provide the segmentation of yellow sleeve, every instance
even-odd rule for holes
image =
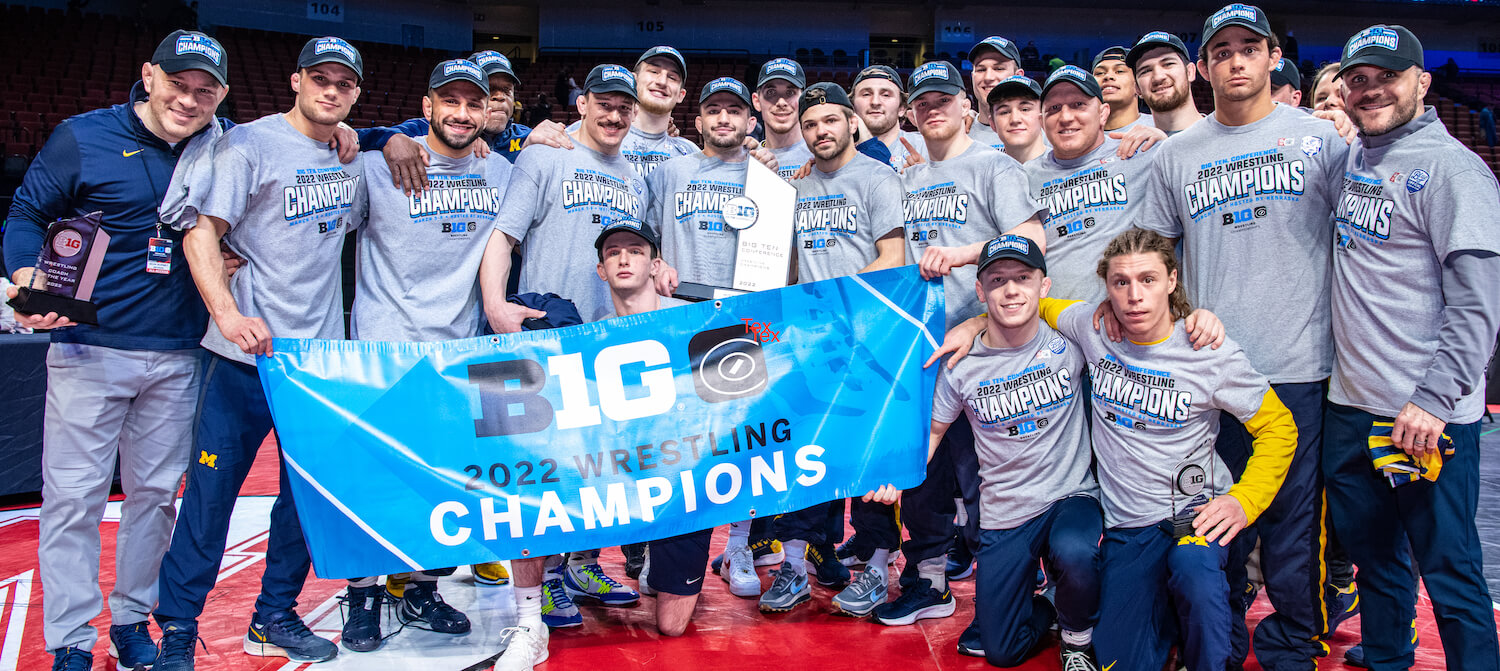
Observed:
[[[1272,502],[1284,480],[1298,443],[1297,427],[1292,415],[1272,389],[1267,389],[1258,412],[1244,425],[1253,437],[1252,453],[1242,476],[1228,493],[1239,501],[1252,524]]]
[[[1039,316],[1053,329],[1057,328],[1057,321],[1063,311],[1069,307],[1082,302],[1082,301],[1059,299],[1047,297],[1043,297],[1039,304]]]

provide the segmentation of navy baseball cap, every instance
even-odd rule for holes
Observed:
[[[1134,70],[1136,64],[1147,52],[1160,47],[1167,47],[1178,51],[1187,63],[1192,62],[1192,57],[1183,41],[1177,35],[1164,31],[1153,31],[1143,36],[1127,53],[1125,59],[1127,65]]]
[[[766,62],[760,68],[757,79],[757,90],[768,82],[778,79],[784,80],[801,90],[806,87],[806,77],[804,69],[797,61],[787,58],[777,58]]]
[[[1414,65],[1421,67],[1424,63],[1424,52],[1421,43],[1411,31],[1400,25],[1377,25],[1365,29],[1354,35],[1345,45],[1338,74],[1341,78],[1345,72],[1358,65],[1371,65],[1393,71],[1404,71]]]
[[[1300,90],[1302,85],[1301,75],[1296,65],[1286,58],[1282,58],[1270,73],[1270,79],[1273,89],[1288,85]]]
[[[988,94],[986,102],[992,105],[1003,99],[1014,97],[1028,97],[1040,100],[1042,93],[1042,88],[1036,81],[1025,75],[1012,75],[999,82]]]
[[[1066,65],[1054,71],[1047,79],[1041,90],[1041,98],[1045,98],[1046,94],[1057,85],[1064,84],[1072,84],[1088,95],[1102,100],[1102,89],[1093,75],[1076,66]]]
[[[976,44],[970,49],[967,55],[970,62],[976,62],[977,56],[985,50],[997,51],[1002,57],[1020,63],[1019,51],[1014,42],[999,36],[990,36]]]
[[[650,224],[633,219],[619,219],[602,228],[594,243],[601,261],[604,244],[607,238],[614,233],[623,231],[635,234],[650,244],[653,250],[660,250],[660,238]]]
[[[1270,37],[1272,33],[1269,21],[1263,11],[1257,6],[1238,3],[1234,3],[1226,6],[1212,14],[1205,22],[1202,32],[1203,41],[1206,45],[1216,33],[1226,27],[1236,25],[1243,27],[1263,37]]]
[[[201,70],[211,75],[222,85],[227,85],[228,72],[226,51],[218,41],[200,32],[181,30],[176,30],[161,41],[153,54],[151,63],[160,67],[168,74],[194,69]]]
[[[672,61],[678,67],[680,77],[685,80],[687,76],[685,58],[677,49],[670,46],[662,45],[653,47],[644,52],[638,59],[636,63],[637,68],[644,62],[649,59],[657,57],[664,57]]]
[[[878,64],[866,67],[857,74],[851,85],[851,90],[862,82],[871,79],[879,79],[891,82],[905,94],[905,85],[900,76],[894,68],[888,65]]]
[[[1093,59],[1091,69],[1097,69],[1100,64],[1109,60],[1119,60],[1124,61],[1129,52],[1124,46],[1112,46],[1106,48],[1097,54]]]
[[[823,104],[830,104],[841,105],[852,110],[853,106],[846,92],[836,84],[828,82],[818,82],[805,89],[799,101],[798,113],[799,117],[812,107]]]
[[[363,61],[360,52],[348,42],[340,38],[331,36],[310,39],[304,46],[299,56],[297,64],[299,69],[307,68],[326,63],[334,63],[346,66],[353,70],[359,80],[363,80]]]
[[[711,95],[721,92],[729,93],[740,99],[748,106],[752,105],[751,94],[746,85],[733,77],[720,77],[709,82],[704,86],[700,94],[699,101],[700,105],[706,102]]]
[[[960,95],[966,92],[963,81],[957,68],[947,61],[930,61],[915,69],[910,78],[909,98],[914,99],[930,91],[937,91],[953,95]]]
[[[519,79],[514,72],[512,64],[507,57],[493,50],[485,50],[469,55],[468,60],[478,65],[483,72],[486,78],[498,74],[506,76],[518,85],[520,84]]]
[[[1047,272],[1043,251],[1034,242],[1025,237],[1012,234],[1004,234],[992,240],[986,245],[978,265],[978,273],[982,273],[990,264],[1003,259],[1011,259],[1019,261],[1027,266],[1041,270],[1044,276]]]
[[[465,81],[476,85],[487,97],[490,92],[487,76],[478,64],[466,59],[453,59],[441,62],[433,69],[429,79],[429,90],[435,90],[450,83]]]
[[[623,66],[612,64],[602,64],[594,67],[587,76],[584,83],[584,92],[589,93],[621,93],[627,95],[633,100],[637,100],[636,80],[633,74]]]

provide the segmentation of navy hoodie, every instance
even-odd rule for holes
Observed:
[[[128,350],[180,350],[197,348],[207,326],[208,313],[194,284],[182,248],[183,233],[164,226],[161,235],[173,241],[170,274],[146,273],[147,242],[157,235],[158,210],[182,150],[190,139],[173,146],[150,133],[129,103],[84,113],[67,119],[56,128],[30,166],[15,196],[3,234],[3,251],[8,276],[17,269],[34,266],[48,224],[58,219],[102,210],[104,229],[111,237],[91,301],[98,306],[99,326],[78,325],[52,331],[52,342],[80,343]],[[131,93],[132,102],[145,99],[144,89],[138,81]],[[233,124],[224,119],[216,120],[225,127]]]

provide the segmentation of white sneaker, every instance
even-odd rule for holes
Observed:
[[[725,554],[725,562],[727,570],[721,570],[720,577],[729,583],[729,590],[733,595],[741,597],[759,597],[761,593],[761,581],[755,570],[755,563],[752,551],[746,546],[731,548],[727,548]]]
[[[549,629],[545,626],[534,628],[518,625],[502,630],[502,639],[508,638],[508,645],[494,667],[494,671],[531,671],[533,667],[546,661],[548,657]]]

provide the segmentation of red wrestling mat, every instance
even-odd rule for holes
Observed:
[[[752,660],[756,666],[837,669],[870,668],[989,669],[985,661],[956,654],[956,640],[973,616],[973,579],[953,583],[959,606],[955,617],[894,628],[830,614],[833,592],[814,586],[814,601],[789,615],[769,617],[758,612],[755,601],[731,596],[720,579],[710,574],[692,626],[681,639],[663,639],[654,632],[652,598],[643,598],[641,606],[626,609],[584,608],[584,626],[552,634],[551,657],[541,669],[669,668],[725,668]],[[211,594],[199,629],[209,652],[199,652],[197,666],[200,670],[255,671],[311,668],[328,669],[459,671],[492,654],[494,633],[514,618],[507,588],[475,586],[464,571],[443,582],[443,595],[473,618],[475,632],[456,640],[425,632],[406,631],[392,638],[382,650],[362,655],[343,650],[335,661],[317,665],[297,665],[278,658],[258,658],[242,654],[241,643],[259,585],[265,541],[265,518],[276,486],[275,453],[268,444],[245,487],[217,588]],[[51,661],[42,641],[42,588],[36,577],[36,508],[0,513],[0,588],[0,671],[49,669]],[[342,622],[336,599],[345,583],[310,578],[298,609],[312,627],[324,635],[336,635]],[[1420,649],[1415,670],[1436,670],[1446,668],[1430,606],[1424,592],[1419,608]],[[1331,642],[1332,654],[1320,663],[1320,669],[1343,669],[1342,652],[1358,640],[1358,618],[1345,623]],[[117,510],[103,522],[103,562],[101,578],[106,595],[112,583]],[[1055,643],[1021,668],[1034,671],[1059,669]],[[624,579],[618,550],[606,550],[603,560],[611,575]],[[95,647],[96,670],[113,669],[114,660],[107,656],[107,639]],[[1270,610],[1263,596],[1252,610],[1252,623]],[[715,535],[715,551],[723,546],[726,531]],[[93,622],[107,632],[107,615]]]

